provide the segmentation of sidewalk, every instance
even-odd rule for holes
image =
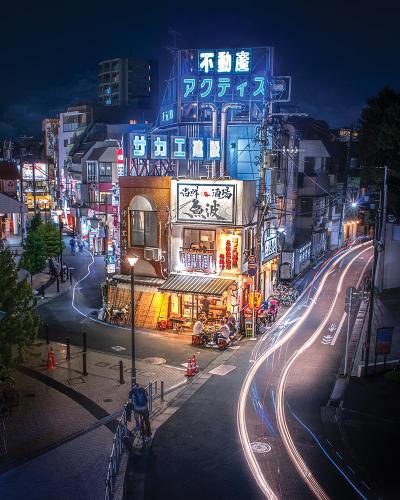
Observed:
[[[58,365],[55,370],[47,371],[45,365],[47,346],[38,345],[36,351],[16,374],[16,387],[20,394],[20,404],[6,421],[8,455],[4,455],[4,449],[0,448],[3,454],[0,461],[0,498],[5,500],[21,498],[38,499],[98,499],[103,497],[106,473],[116,421],[108,416],[120,411],[127,398],[130,386],[129,360],[124,359],[124,370],[125,384],[119,384],[119,365],[115,356],[92,351],[87,352],[87,376],[81,375],[82,355],[78,348],[71,347],[71,361],[65,361],[66,347],[61,344],[52,344]],[[145,385],[154,380],[164,380],[166,391],[186,383],[185,370],[157,364],[158,359],[137,361],[137,376],[140,384]],[[173,393],[166,393],[166,401],[173,397]],[[157,399],[155,406],[159,408],[161,404]],[[102,418],[108,421],[102,424]]]

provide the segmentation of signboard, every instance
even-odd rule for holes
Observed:
[[[117,151],[117,173],[118,177],[126,175],[125,174],[125,168],[123,152],[122,148],[118,148]]]
[[[193,137],[187,138],[184,136],[173,136],[169,138],[167,135],[153,135],[149,138],[144,135],[136,134],[132,134],[130,140],[131,159],[148,159],[149,157],[154,160],[164,160],[168,159],[179,160],[184,160],[189,159],[202,161],[207,160],[220,160],[221,156],[221,144],[219,138],[213,138]]]
[[[29,181],[33,181],[33,169],[35,174],[35,181],[47,180],[48,176],[48,167],[46,163],[40,163],[36,162],[34,163],[23,163],[23,180]]]
[[[181,70],[180,81],[180,94],[182,102],[234,102],[257,101],[262,102],[267,94],[267,87],[271,70],[271,49],[267,47],[260,47],[256,48],[216,49],[198,49],[180,50],[180,66]]]
[[[377,329],[375,352],[377,355],[382,354],[386,355],[391,353],[391,348],[392,339],[393,331],[393,327],[383,327]]]
[[[51,198],[49,195],[41,195],[37,194],[36,197],[36,207],[40,209],[48,209],[50,208]],[[32,193],[27,193],[26,198],[26,202],[28,206],[29,210],[34,208],[34,197]]]
[[[263,258],[264,262],[272,258],[278,251],[278,241],[277,236],[274,236],[267,238],[264,241]]]
[[[116,265],[114,264],[107,264],[107,272],[108,274],[112,274],[116,272]]]
[[[257,260],[256,256],[252,255],[251,254],[248,258],[248,264],[249,268],[251,266],[255,266],[257,262]]]
[[[249,267],[248,270],[248,274],[250,277],[254,277],[256,275],[257,271],[258,270],[254,267]]]
[[[236,218],[236,185],[232,184],[209,183],[203,184],[198,184],[183,182],[177,182],[177,198],[176,221],[181,222],[202,223],[224,225],[234,225]]]

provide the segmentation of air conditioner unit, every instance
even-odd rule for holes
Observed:
[[[144,251],[144,259],[147,260],[160,261],[161,259],[161,249],[159,248],[145,248]]]

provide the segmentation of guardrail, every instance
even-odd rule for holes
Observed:
[[[114,496],[121,458],[124,451],[123,439],[127,434],[127,424],[128,420],[127,415],[128,402],[124,406],[117,428],[115,435],[114,433],[112,448],[107,471],[105,491],[105,500],[112,500]],[[151,414],[153,410],[153,400],[160,397],[162,403],[164,400],[164,381],[158,381],[149,382],[146,388],[149,396],[148,402],[149,412]],[[160,388],[160,394],[158,394],[158,388]]]

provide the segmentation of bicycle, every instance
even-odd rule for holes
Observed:
[[[141,443],[141,448],[144,449],[148,441],[148,437],[146,435],[146,427],[143,414],[137,412],[133,412],[135,421],[137,423],[133,431],[127,430],[127,435],[123,439],[123,443],[130,453],[133,448],[136,441]]]

